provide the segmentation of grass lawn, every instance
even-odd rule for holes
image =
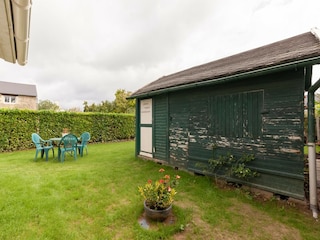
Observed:
[[[309,211],[304,212],[293,203],[282,202],[273,198],[258,201],[248,190],[216,187],[211,179],[201,176],[194,176],[188,173],[175,170],[170,167],[164,167],[167,174],[177,174],[181,176],[180,184],[177,188],[177,199],[174,203],[173,210],[175,221],[172,225],[158,224],[152,224],[149,230],[141,227],[138,220],[143,212],[143,202],[138,192],[138,186],[143,185],[149,178],[153,178],[160,168],[159,164],[134,158],[134,142],[121,142],[119,143],[93,144],[88,147],[89,154],[75,161],[69,156],[62,165],[50,156],[48,163],[41,159],[36,162],[32,161],[36,150],[23,151],[0,154],[0,239],[55,239],[60,240],[87,239],[209,239],[319,239],[320,233],[320,223],[313,219]]]

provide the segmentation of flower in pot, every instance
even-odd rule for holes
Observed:
[[[169,175],[165,175],[154,181],[153,182],[150,178],[145,185],[138,187],[139,192],[144,199],[145,212],[150,219],[162,221],[168,216],[171,210],[172,205],[175,196],[177,192],[175,189],[179,181],[180,177],[181,176],[177,175],[173,178]],[[162,167],[159,171],[161,174],[165,171]]]

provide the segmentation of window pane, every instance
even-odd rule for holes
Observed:
[[[8,96],[4,96],[4,102],[7,103],[14,103],[12,104],[16,103],[16,96],[12,96],[6,95]]]

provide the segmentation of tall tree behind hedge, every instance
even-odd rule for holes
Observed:
[[[126,91],[123,89],[118,89],[115,94],[114,107],[114,112],[117,113],[134,113],[135,109],[135,100],[127,100],[127,96],[128,98],[131,94],[131,92],[127,91]]]
[[[90,105],[89,106],[87,101],[84,101],[83,106],[84,104],[84,112],[94,112],[123,113],[134,113],[135,111],[135,100],[127,100],[127,99],[131,94],[131,92],[123,89],[118,89],[115,94],[115,100],[111,102],[107,100],[103,101],[99,104],[94,103]]]
[[[58,105],[55,103],[54,103],[49,100],[40,100],[38,104],[38,109],[41,110],[47,110],[58,111],[60,109],[59,105]]]

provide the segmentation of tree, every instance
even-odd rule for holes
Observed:
[[[113,112],[113,104],[110,102],[106,100],[107,101],[102,101],[101,103],[97,105],[94,103],[90,105],[89,106],[87,101],[86,101],[83,103],[84,107],[84,112]]]
[[[69,112],[82,112],[80,108],[78,107],[74,107],[67,110]]]
[[[93,105],[89,106],[87,101],[84,101],[83,106],[84,104],[84,112],[92,112],[91,109],[92,111],[92,106]]]
[[[58,111],[60,109],[59,105],[56,105],[58,104],[52,102],[49,100],[39,100],[38,106],[38,110],[47,110]]]
[[[111,102],[107,100],[106,101],[102,101],[101,104],[98,109],[100,113],[101,112],[113,112],[114,106],[115,105]]]
[[[135,111],[135,100],[127,100],[127,99],[131,94],[132,93],[123,89],[118,89],[115,94],[115,100],[111,102],[107,100],[106,101],[102,101],[101,103],[97,105],[94,103],[90,105],[89,106],[87,101],[84,101],[83,106],[84,104],[84,112],[104,112],[125,113],[134,113]]]
[[[121,113],[134,113],[135,109],[135,101],[133,100],[127,100],[127,96],[128,98],[131,94],[131,92],[127,91],[126,91],[123,89],[118,89],[115,94],[114,107],[114,112]]]

